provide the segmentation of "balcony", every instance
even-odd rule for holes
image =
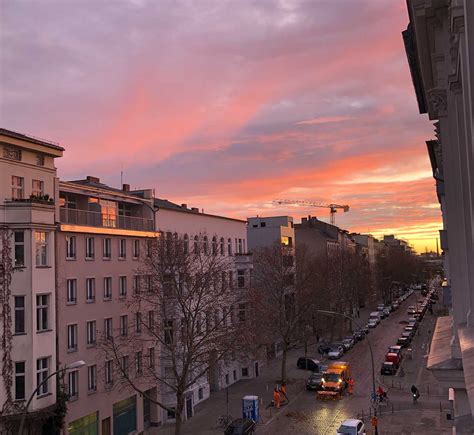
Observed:
[[[67,208],[62,207],[60,210],[60,223],[67,224],[107,228],[113,228],[143,231],[154,231],[154,224],[152,219],[112,214]]]

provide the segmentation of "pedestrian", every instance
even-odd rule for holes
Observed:
[[[351,376],[348,380],[349,388],[349,394],[351,395],[353,394],[354,382],[353,378]]]
[[[280,407],[280,398],[281,400],[280,394],[277,387],[276,386],[273,392],[273,399],[274,405],[278,410]]]
[[[374,429],[374,434],[377,435],[378,435],[378,418],[374,415],[371,420],[371,423]]]
[[[413,397],[413,403],[415,404],[420,396],[420,394],[418,388],[414,385],[412,385],[411,390]]]
[[[289,402],[289,399],[286,393],[286,386],[285,382],[283,382],[280,389],[280,392],[284,397],[287,402]]]

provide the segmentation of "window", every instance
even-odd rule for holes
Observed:
[[[242,254],[243,253],[243,249],[242,240],[240,237],[238,240],[238,250],[239,254]]]
[[[36,311],[37,317],[37,332],[45,331],[49,330],[49,295],[36,295],[36,303],[37,307]]]
[[[152,240],[147,240],[146,243],[146,253],[147,257],[151,257],[152,253]]]
[[[166,320],[164,326],[164,331],[165,337],[164,335],[165,340],[165,344],[170,345],[173,343],[173,321],[171,320]]]
[[[212,239],[212,253],[213,255],[217,255],[218,252],[217,239],[215,236]]]
[[[95,365],[90,365],[92,366],[88,366],[88,391],[91,392],[96,391],[97,387],[97,366]]]
[[[198,391],[198,399],[201,400],[203,399],[203,388],[199,388]]]
[[[23,199],[24,197],[24,177],[12,176],[12,199]]]
[[[86,281],[86,302],[94,302],[95,300],[95,278],[87,278]]]
[[[135,332],[137,333],[141,333],[142,331],[142,319],[141,314],[142,313],[138,312],[136,313],[135,314]]]
[[[113,337],[113,331],[112,318],[108,318],[104,319],[104,334],[106,339],[112,339]]]
[[[233,272],[231,271],[229,271],[229,286],[232,290],[233,286]]]
[[[44,182],[41,180],[37,180],[33,179],[32,182],[32,195],[35,196],[40,197],[38,196],[43,196],[44,192]]]
[[[95,242],[94,237],[86,237],[86,259],[94,259],[95,253]]]
[[[226,374],[225,377],[225,381],[228,386],[230,379],[229,378],[229,374]]]
[[[233,370],[233,380],[236,381],[237,379],[237,371],[235,370]]]
[[[35,239],[36,261],[36,266],[47,266],[47,233],[42,231],[35,231]]]
[[[194,244],[193,251],[195,254],[199,253],[199,237],[196,235],[194,238]]]
[[[15,323],[14,328],[15,334],[22,334],[26,332],[25,327],[25,296],[15,296],[14,299],[15,319]]]
[[[15,362],[15,400],[23,400],[26,398],[25,395],[25,362]]]
[[[5,146],[4,144],[3,149],[3,157],[7,159],[15,160],[20,161],[22,160],[22,156],[21,149],[15,147]]]
[[[245,322],[246,318],[246,304],[239,304],[239,309],[238,314],[239,322]]]
[[[102,218],[102,226],[107,227],[117,227],[117,203],[113,201],[105,200],[100,199],[100,203]]]
[[[24,243],[24,232],[25,231],[21,230],[19,231],[15,231],[14,234],[14,267],[23,267],[25,263],[25,259],[24,254],[25,250]]]
[[[103,296],[105,300],[109,300],[112,299],[112,277],[104,277],[104,289]]]
[[[74,236],[66,236],[66,259],[76,259],[76,237]]]
[[[67,279],[66,283],[67,291],[67,303],[70,304],[76,304],[77,302],[77,280],[75,279]]]
[[[103,239],[103,258],[106,259],[110,259],[111,257],[111,240],[110,238],[107,238]]]
[[[49,382],[45,380],[49,377],[49,358],[47,357],[37,359],[36,365],[37,365],[36,369],[37,386],[38,390],[37,392],[37,396],[42,396],[48,394],[49,389],[48,387]]]
[[[121,363],[122,375],[125,376],[123,377],[128,376],[129,363],[129,359],[128,355],[126,355],[121,358]]]
[[[242,377],[248,377],[249,374],[248,369],[249,368],[243,368],[241,369],[242,375]]]
[[[154,368],[155,366],[155,349],[153,348],[149,348],[149,366],[150,368]]]
[[[128,315],[123,315],[121,316],[120,317],[120,335],[124,337],[126,337],[128,334]]]
[[[138,275],[134,275],[133,278],[133,289],[135,293],[139,293],[140,291],[140,276]]]
[[[221,255],[225,255],[225,242],[223,237],[221,237],[220,242],[220,253]]]
[[[133,245],[133,258],[139,258],[140,254],[140,241],[139,239],[135,239]]]
[[[120,276],[119,279],[119,296],[123,297],[126,296],[127,292],[127,277],[125,276]]]
[[[183,238],[183,248],[184,254],[188,254],[189,252],[189,238],[187,234],[185,234]]]
[[[78,390],[79,382],[78,378],[79,376],[78,370],[73,370],[68,373],[68,395],[70,399],[72,399],[77,398],[79,394]]]
[[[238,283],[238,287],[240,288],[244,288],[245,286],[245,271],[243,270],[238,270],[237,272],[238,278],[237,276]]]
[[[153,331],[154,327],[154,312],[155,311],[152,310],[148,311],[148,329],[151,331]]]
[[[77,349],[77,324],[72,324],[74,325],[68,325],[68,342],[67,347],[68,351],[76,351]]]
[[[152,280],[152,275],[145,275],[145,283],[146,291],[150,293],[151,293],[153,289]]]
[[[203,241],[204,254],[207,255],[209,252],[208,240],[207,236],[204,236]]]
[[[228,242],[227,240],[228,246],[228,255],[231,256],[232,254],[232,243],[231,238],[228,238]]]
[[[45,160],[44,155],[38,154],[36,156],[36,165],[39,166],[44,166],[45,164]]]
[[[91,346],[96,344],[96,321],[89,321],[86,323],[87,341],[87,345]]]
[[[113,384],[113,363],[111,360],[107,360],[105,363],[105,384],[110,386],[111,385]]]
[[[126,239],[119,239],[119,259],[125,259],[126,257]]]
[[[292,247],[292,237],[282,236],[281,238],[281,242],[282,246],[287,247]]]
[[[137,376],[138,375],[142,374],[143,369],[142,360],[142,353],[141,351],[137,351],[135,356],[136,372]]]

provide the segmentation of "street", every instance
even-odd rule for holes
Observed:
[[[287,386],[290,403],[279,410],[264,408],[271,401],[271,391],[278,377],[280,366],[280,359],[272,360],[263,370],[260,378],[241,381],[229,387],[229,413],[236,418],[241,415],[241,398],[247,394],[256,394],[262,398],[262,422],[258,425],[257,434],[312,434],[335,433],[341,422],[347,418],[367,417],[370,409],[370,397],[372,389],[371,361],[367,337],[358,343],[343,356],[342,360],[350,362],[355,385],[353,396],[345,395],[342,399],[335,401],[323,401],[316,399],[316,393],[305,389],[307,372],[296,368],[296,360],[305,353],[301,348],[291,350],[288,360],[288,381]],[[400,307],[368,334],[373,349],[376,378],[376,388],[381,382],[389,392],[390,407],[382,410],[379,420],[379,434],[411,433],[411,427],[416,428],[416,434],[445,433],[450,426],[446,422],[444,411],[447,405],[443,396],[437,396],[436,382],[432,381],[430,395],[426,394],[424,386],[430,382],[430,374],[426,370],[424,357],[434,321],[434,316],[426,314],[420,325],[419,331],[412,342],[414,356],[412,360],[405,358],[404,365],[405,377],[379,377],[379,370],[389,345],[395,345],[404,325],[400,323],[408,319],[407,307],[416,303],[417,295],[420,300],[420,295],[415,293],[402,303]],[[216,425],[217,416],[226,414],[225,391],[218,391],[198,407],[195,416],[183,424],[183,434],[218,434],[224,431]],[[418,408],[414,408],[409,390],[410,383],[418,383],[422,396]],[[159,433],[173,433],[172,425],[159,429]],[[373,433],[370,424],[370,418],[364,418],[368,433]],[[314,345],[307,353],[319,359]],[[360,322],[364,324],[367,319],[361,315]],[[443,414],[438,410],[442,400]],[[392,403],[394,407],[394,414],[390,412]],[[419,418],[422,410],[423,419]],[[438,432],[435,427],[441,428]]]

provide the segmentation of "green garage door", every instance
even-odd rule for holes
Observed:
[[[98,414],[99,413],[95,412],[69,423],[68,428],[69,435],[98,435]]]

